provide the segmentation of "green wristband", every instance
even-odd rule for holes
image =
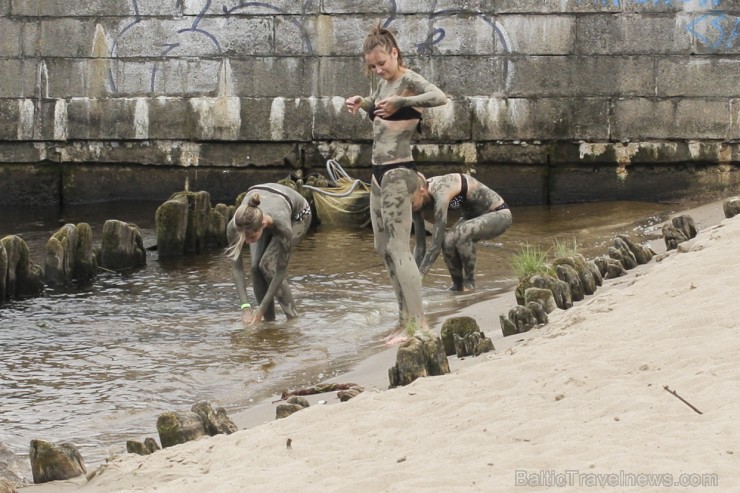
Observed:
[[[246,308],[251,308],[251,304],[249,303],[242,303],[240,307],[241,310],[244,310]]]

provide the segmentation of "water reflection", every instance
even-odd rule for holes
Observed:
[[[378,341],[397,321],[397,303],[381,261],[372,248],[372,231],[323,227],[305,237],[291,260],[289,278],[302,317],[288,322],[278,308],[278,320],[248,331],[242,328],[230,268],[221,251],[161,263],[151,250],[146,268],[127,274],[102,273],[91,286],[77,289],[48,289],[43,297],[11,302],[0,309],[0,440],[16,451],[26,451],[31,439],[74,442],[90,465],[112,453],[124,450],[126,440],[154,436],[157,415],[166,410],[189,408],[196,400],[205,399],[234,411],[287,388],[309,385],[343,370],[382,347]],[[425,309],[433,326],[437,317],[510,288],[515,282],[510,266],[511,256],[526,244],[539,244],[548,249],[556,238],[566,241],[575,239],[587,257],[602,253],[616,231],[641,236],[670,212],[671,206],[639,203],[603,203],[550,207],[514,207],[514,225],[502,237],[478,245],[477,292],[452,296],[446,289],[450,280],[441,258],[425,279]],[[45,242],[64,223],[89,222],[98,241],[104,220],[113,218],[137,224],[143,231],[146,246],[154,244],[154,212],[158,204],[134,204],[82,206],[59,211],[5,208],[0,214],[0,236],[19,234],[28,244],[35,262],[43,265]]]

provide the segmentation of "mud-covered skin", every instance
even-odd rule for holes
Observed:
[[[495,238],[507,230],[512,224],[512,216],[509,209],[494,211],[494,209],[504,204],[504,200],[495,192],[471,176],[464,175],[467,182],[467,193],[460,208],[461,218],[445,232],[450,202],[464,190],[460,174],[456,173],[429,178],[427,182],[428,193],[434,206],[434,229],[429,250],[425,254],[418,269],[425,275],[429,270],[441,251],[453,281],[452,289],[474,289],[475,279],[475,262],[476,254],[475,243],[481,240]]]
[[[370,200],[371,221],[374,233],[374,247],[384,261],[396,295],[399,307],[399,322],[403,327],[418,323],[417,327],[423,326],[424,322],[422,303],[422,284],[416,261],[410,250],[409,241],[412,222],[418,225],[415,229],[417,233],[417,246],[424,233],[423,220],[420,214],[412,214],[411,196],[418,186],[417,172],[406,168],[399,168],[386,172],[380,185],[373,178]]]
[[[253,290],[264,320],[275,320],[275,298],[289,319],[297,317],[298,313],[286,277],[289,258],[294,248],[307,232],[311,223],[310,213],[299,222],[292,218],[294,214],[304,209],[306,201],[300,194],[288,187],[277,184],[266,185],[275,188],[290,198],[290,205],[283,196],[263,189],[259,189],[248,192],[243,200],[243,204],[247,204],[250,197],[256,193],[260,195],[259,209],[272,218],[272,226],[264,229],[261,237],[255,242],[250,244],[251,273]],[[247,303],[249,298],[246,289],[243,261],[241,252],[231,265],[236,287],[241,303]],[[237,233],[233,218],[227,227],[227,235],[230,245],[234,241]]]
[[[412,70],[404,68],[402,76],[392,82],[381,80],[372,96],[362,99],[360,107],[367,112],[375,102],[394,96],[399,96],[397,103],[399,109],[403,107],[425,108],[443,105],[447,103],[447,96],[437,87]],[[373,132],[374,140],[373,144],[372,161],[373,165],[380,165],[408,161],[412,161],[411,144],[412,140],[415,136],[419,119],[399,120],[388,120],[376,117],[373,121]]]

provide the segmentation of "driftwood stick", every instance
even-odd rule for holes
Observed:
[[[338,383],[321,383],[323,384],[318,384],[312,387],[290,391],[283,391],[280,399],[272,402],[274,403],[279,402],[293,396],[302,396],[343,390],[347,390],[358,385],[351,383],[342,384]]]
[[[683,398],[677,394],[677,392],[670,389],[668,385],[664,385],[664,389],[686,404],[688,406],[697,413],[701,415],[702,414],[704,414],[698,409],[690,403]]]

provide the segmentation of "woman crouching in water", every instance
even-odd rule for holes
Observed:
[[[442,250],[452,280],[451,291],[473,291],[475,286],[476,243],[481,240],[489,240],[503,234],[512,224],[512,216],[508,206],[500,195],[470,175],[459,173],[455,173],[430,178],[422,183],[418,191],[413,196],[413,211],[419,211],[427,204],[434,204],[434,228],[429,250],[425,252],[419,266],[420,273],[425,276]],[[459,209],[462,217],[445,232],[447,220],[448,209]]]
[[[311,223],[311,209],[305,198],[293,189],[279,184],[270,183],[251,187],[227,226],[227,237],[230,245],[226,252],[232,261],[232,271],[239,298],[243,324],[252,325],[262,320],[275,321],[275,310],[274,301],[276,297],[288,319],[296,318],[298,314],[286,277],[288,263],[292,251],[307,232]],[[249,244],[253,290],[258,304],[254,309],[250,303],[245,285],[245,273],[242,258],[243,244]]]

